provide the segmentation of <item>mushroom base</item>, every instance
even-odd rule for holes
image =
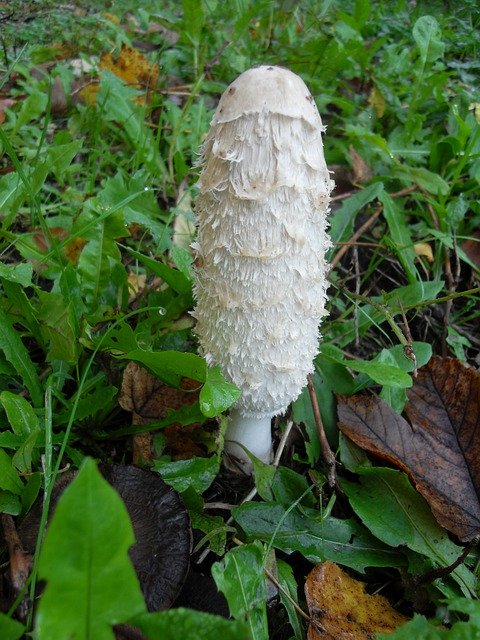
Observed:
[[[238,468],[248,474],[252,473],[252,464],[245,450],[246,449],[263,462],[267,464],[271,462],[273,456],[271,430],[271,417],[261,418],[250,417],[241,415],[236,409],[230,410],[225,438],[225,452],[231,457],[236,459]]]

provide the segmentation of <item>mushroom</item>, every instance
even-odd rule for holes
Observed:
[[[333,185],[324,158],[321,134],[324,130],[314,99],[301,78],[287,69],[274,66],[260,66],[244,72],[226,90],[220,100],[202,149],[200,162],[199,195],[196,202],[197,238],[193,246],[197,254],[195,288],[196,307],[193,312],[201,350],[209,366],[219,364],[225,377],[240,388],[242,395],[230,413],[226,436],[226,452],[238,459],[246,472],[251,472],[251,464],[245,448],[266,463],[272,458],[271,418],[284,412],[305,386],[319,343],[319,323],[325,312],[327,267],[325,253],[330,244],[326,230],[329,199]]]

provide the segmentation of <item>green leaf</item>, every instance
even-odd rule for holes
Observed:
[[[20,263],[13,265],[0,263],[0,278],[19,284],[24,287],[32,286],[31,277],[32,279],[33,268],[31,263]]]
[[[371,467],[356,470],[360,475],[360,485],[343,479],[342,487],[346,493],[354,510],[364,523],[376,537],[392,547],[404,546],[431,559],[436,566],[445,567],[454,562],[462,553],[462,548],[451,542],[445,531],[435,520],[424,498],[414,490],[406,475],[399,471],[387,468]],[[474,591],[475,579],[465,566],[460,566],[451,573],[466,595]]]
[[[448,195],[450,191],[450,186],[442,177],[437,174],[430,171],[423,167],[409,167],[397,165],[392,173],[401,177],[407,176],[414,182],[427,191],[435,195]]]
[[[394,633],[384,634],[380,633],[376,635],[377,640],[443,640],[449,637],[448,632],[445,636],[445,632],[440,630],[435,626],[429,623],[425,617],[414,613],[414,618],[394,631]],[[461,639],[463,640],[467,640],[468,636]],[[450,640],[454,640],[453,635]],[[470,640],[474,640],[473,636]],[[461,640],[459,637],[457,640]]]
[[[54,174],[56,179],[60,184],[64,184],[65,172],[75,157],[81,149],[83,145],[83,140],[75,140],[65,144],[53,144],[48,148],[47,157],[47,161],[49,168]]]
[[[112,625],[123,622],[146,609],[136,575],[127,553],[129,548],[134,542],[134,535],[127,511],[120,497],[102,477],[91,459],[86,459],[77,476],[61,496],[48,529],[39,560],[39,576],[48,582],[41,598],[37,616],[36,632],[39,640],[56,640],[69,637],[90,638],[97,640],[114,640]]]
[[[396,253],[398,259],[404,268],[407,276],[411,283],[415,283],[420,279],[415,264],[415,252],[413,243],[407,223],[405,213],[401,210],[399,206],[389,195],[385,193],[380,194],[379,198],[383,205],[383,214],[387,222],[390,231],[392,243],[391,246]]]
[[[144,365],[149,369],[160,379],[173,386],[179,386],[181,377],[187,377],[201,382],[205,382],[207,375],[207,367],[204,359],[192,353],[188,353],[173,351],[150,352],[139,349],[130,351],[120,358],[138,362]]]
[[[22,636],[25,630],[24,626],[17,621],[12,619],[5,614],[0,612],[0,637],[4,640],[19,640]]]
[[[272,502],[255,503],[251,502],[235,508],[231,513],[250,539],[260,539],[287,553],[299,552],[310,561],[316,563],[330,560],[363,572],[366,566],[401,566],[406,563],[399,553],[375,539],[365,530],[360,527],[352,520],[342,520],[331,517],[322,518],[322,513],[313,509],[288,507]]]
[[[71,303],[66,304],[62,295],[51,292],[38,291],[40,304],[37,317],[41,325],[44,338],[48,345],[48,352],[46,356],[47,363],[56,360],[61,360],[69,364],[74,364],[78,361],[80,349],[78,338],[75,332],[75,324],[74,312]]]
[[[294,576],[292,568],[284,561],[277,559],[277,567],[278,573],[277,577],[280,585],[285,591],[279,590],[280,601],[287,611],[289,621],[294,633],[296,640],[305,640],[305,629],[303,620],[294,606],[291,601],[298,603],[298,586]],[[289,598],[285,595],[284,591],[291,597]]]
[[[171,462],[167,462],[159,460],[155,461],[153,469],[159,473],[165,482],[181,493],[185,491],[190,487],[193,487],[197,493],[201,494],[210,486],[218,474],[220,466],[220,459],[216,454],[208,458],[193,457],[187,460],[180,460]]]
[[[249,638],[247,625],[243,622],[227,620],[223,617],[189,609],[175,608],[167,611],[139,614],[127,622],[138,629],[150,640],[188,640],[211,640],[216,637],[222,640],[245,640]]]
[[[231,550],[224,557],[221,562],[215,563],[212,567],[212,575],[219,590],[223,592],[228,602],[230,613],[236,620],[244,620],[248,625],[252,640],[268,640],[268,628],[266,612],[266,593],[265,576],[263,572],[265,552],[263,545],[257,541]]]
[[[128,252],[142,263],[153,273],[165,281],[172,289],[178,293],[183,294],[191,293],[192,288],[192,284],[189,278],[182,272],[176,269],[171,268],[159,261],[148,257],[130,248],[126,248]]]
[[[404,388],[411,387],[413,383],[411,376],[399,367],[376,361],[360,361],[356,360],[352,361],[349,360],[344,363],[355,371],[365,373],[373,380],[379,384],[395,387]]]
[[[219,366],[206,369],[206,380],[200,392],[199,399],[201,411],[208,417],[214,417],[225,411],[239,399],[241,392],[235,385],[226,381]]]
[[[443,56],[445,46],[441,39],[441,31],[437,21],[433,16],[427,15],[419,18],[414,25],[412,33],[420,52],[422,63],[424,64],[433,62]]]
[[[21,396],[8,391],[4,391],[0,393],[0,402],[3,406],[10,424],[15,434],[22,436],[27,436],[34,431],[39,429],[39,422],[36,414],[27,400]]]
[[[16,494],[21,494],[23,491],[23,484],[18,475],[17,472],[13,466],[12,461],[6,452],[2,449],[0,449],[0,489]]]
[[[21,377],[31,396],[34,406],[40,406],[43,401],[43,395],[41,386],[34,366],[25,347],[13,325],[6,313],[0,307],[0,350],[4,353],[6,360],[12,364],[16,371]]]
[[[186,36],[188,41],[197,45],[200,43],[202,31],[205,20],[205,15],[202,0],[182,0],[182,5],[184,14],[182,31]]]
[[[21,514],[21,504],[19,496],[12,493],[8,491],[0,490],[0,512],[15,516]]]
[[[384,187],[382,182],[377,182],[370,185],[364,189],[344,200],[341,206],[331,217],[330,235],[333,242],[341,242],[349,238],[352,234],[355,217],[358,212],[370,202],[378,198],[383,191]]]

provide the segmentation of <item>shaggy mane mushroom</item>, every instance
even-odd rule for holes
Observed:
[[[230,413],[226,436],[226,452],[237,458],[248,473],[252,469],[245,448],[266,463],[272,455],[271,418],[284,412],[305,386],[319,343],[319,323],[324,313],[327,287],[325,253],[330,244],[326,231],[326,218],[330,193],[333,186],[324,158],[321,134],[324,130],[315,102],[302,79],[287,69],[274,66],[260,66],[244,72],[223,92],[202,150],[198,198],[196,203],[197,237],[194,247],[197,254],[195,297],[196,332],[208,365],[220,364],[225,376],[242,390],[242,395]]]

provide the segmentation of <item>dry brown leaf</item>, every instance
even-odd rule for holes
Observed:
[[[405,408],[406,419],[396,413],[378,397],[363,395],[339,398],[338,408],[339,426],[343,433],[361,447],[396,465],[409,474],[417,489],[426,499],[439,523],[464,541],[470,541],[480,533],[480,373],[453,358],[433,357],[426,367],[420,369],[411,389],[407,390],[408,402]]]
[[[480,269],[480,230],[474,232],[470,238],[464,241],[461,246],[462,249],[473,264],[475,264],[478,269]]]
[[[387,599],[380,595],[369,595],[365,589],[365,584],[354,579],[333,562],[325,562],[316,566],[307,577],[305,587],[306,600],[311,618],[307,636],[309,640],[374,640],[376,633],[391,633],[398,627],[407,622],[407,618],[392,608]]]
[[[120,406],[127,411],[132,412],[132,424],[137,425],[146,425],[153,421],[160,420],[166,417],[169,411],[179,409],[183,406],[192,404],[198,400],[198,382],[187,379],[182,380],[182,389],[178,389],[168,386],[132,360],[128,364],[124,371],[119,402]],[[196,424],[185,427],[173,424],[164,430],[169,446],[174,458],[185,458],[204,455],[204,451],[192,440],[191,435],[196,428]],[[134,437],[134,460],[150,460],[153,456],[151,434],[140,434]]]
[[[352,164],[353,174],[352,179],[352,183],[355,184],[361,183],[369,180],[372,178],[373,174],[370,168],[359,153],[355,149],[351,144],[349,150],[350,157]]]

